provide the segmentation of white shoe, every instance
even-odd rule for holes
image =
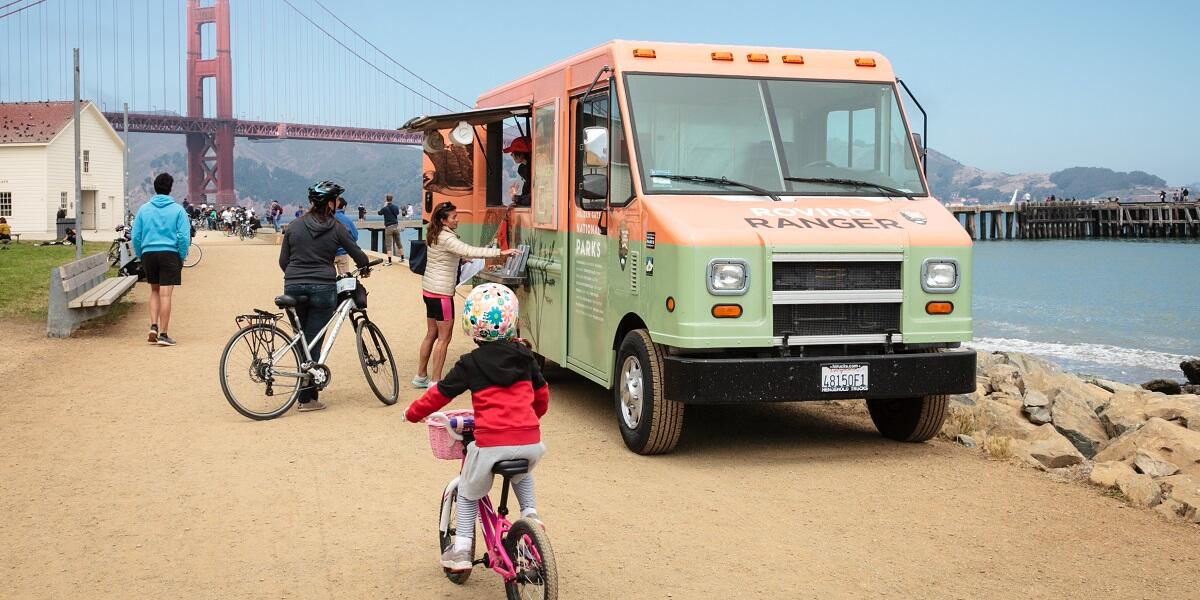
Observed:
[[[452,545],[447,551],[442,554],[440,564],[446,569],[456,572],[470,571],[472,567],[471,549],[456,550]]]
[[[431,382],[427,376],[421,376],[417,375],[412,379],[411,383],[414,388],[423,389],[430,388]]]

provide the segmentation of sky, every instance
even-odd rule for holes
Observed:
[[[1200,3],[1171,0],[1139,3],[1106,1],[910,2],[861,1],[848,3],[794,1],[587,2],[529,0],[518,3],[464,1],[435,3],[400,0],[320,0],[351,27],[410,70],[455,98],[471,102],[482,92],[608,40],[619,39],[878,51],[887,56],[929,113],[929,145],[970,166],[1007,172],[1048,172],[1079,165],[1148,171],[1176,185],[1200,182],[1200,162],[1196,158],[1200,121],[1192,109],[1200,103]],[[61,67],[71,45],[83,45],[94,66],[85,73],[114,71],[114,76],[85,81],[85,93],[113,108],[124,98],[159,109],[183,109],[180,27],[182,0],[49,0],[25,13],[26,22],[0,18],[0,101],[58,96],[64,88],[47,82],[46,72],[70,72]],[[318,32],[281,0],[232,0],[235,116],[245,118],[334,121],[367,126],[397,126],[412,115],[441,110],[412,96]],[[456,108],[450,100],[405,73],[314,4],[318,0],[291,0],[301,11],[401,82]],[[312,106],[315,88],[333,107]]]

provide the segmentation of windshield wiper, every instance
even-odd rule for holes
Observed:
[[[817,183],[841,185],[852,186],[860,188],[865,187],[875,188],[893,196],[901,196],[911,201],[916,201],[911,194],[892,187],[863,180],[836,178],[787,177],[784,177],[785,181],[803,183]]]
[[[719,185],[727,185],[740,187],[751,191],[759,195],[766,196],[777,202],[782,201],[777,195],[763,188],[742,182],[731,180],[723,176],[719,178],[706,176],[690,175],[656,174],[651,174],[652,179],[659,177],[669,179]]]

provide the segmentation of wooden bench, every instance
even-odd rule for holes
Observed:
[[[133,276],[106,278],[106,273],[109,267],[106,254],[96,254],[85,258],[65,264],[52,270],[50,278],[50,293],[47,320],[47,336],[57,338],[66,338],[85,321],[106,314],[120,297],[132,289],[138,278]]]

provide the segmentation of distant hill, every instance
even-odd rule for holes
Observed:
[[[288,140],[260,142],[238,139],[235,145],[235,185],[240,203],[265,208],[273,199],[278,201],[290,211],[307,204],[305,189],[317,181],[325,179],[336,181],[347,189],[345,196],[351,208],[361,203],[369,207],[382,206],[385,194],[392,194],[398,204],[419,204],[421,197],[421,152],[418,147],[374,144]],[[153,194],[151,181],[156,173],[168,170],[176,179],[174,195],[181,200],[187,193],[186,147],[183,136],[178,135],[130,133],[130,185],[131,205],[134,210]]]

